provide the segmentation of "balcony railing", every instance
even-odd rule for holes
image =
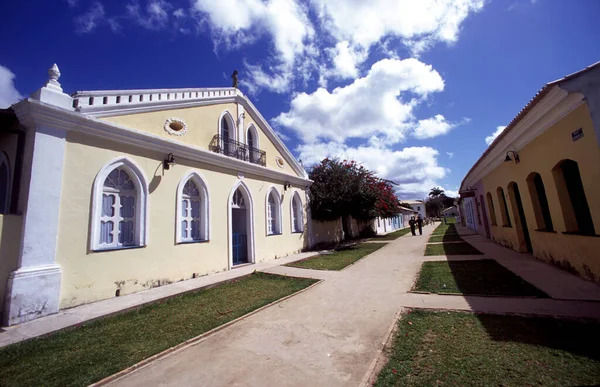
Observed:
[[[209,149],[214,152],[218,153],[263,166],[266,166],[266,152],[257,148],[254,148],[232,139],[223,137],[217,134],[213,138],[209,146]]]

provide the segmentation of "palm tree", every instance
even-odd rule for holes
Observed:
[[[445,191],[439,187],[433,187],[430,191],[429,196],[433,198],[436,198],[443,194],[444,194]]]

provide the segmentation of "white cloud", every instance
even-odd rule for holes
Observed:
[[[492,134],[491,135],[486,137],[485,140],[486,144],[489,146],[495,139],[506,127],[507,126],[497,126],[496,131]]]
[[[228,35],[234,39],[248,35],[260,35],[267,33],[271,38],[281,60],[286,63],[292,63],[297,55],[303,53],[306,39],[314,34],[313,27],[307,15],[307,9],[292,0],[272,0],[265,2],[258,0],[195,0],[194,9],[206,17],[211,29],[219,35]]]
[[[315,144],[301,145],[296,149],[305,166],[313,165],[326,157],[336,157],[342,159],[354,160],[371,170],[377,171],[379,177],[390,179],[399,185],[395,187],[397,195],[404,199],[425,197],[433,186],[439,186],[436,181],[443,178],[446,174],[445,168],[439,166],[437,161],[438,151],[429,147],[407,147],[400,150],[393,150],[385,146],[371,145],[362,145],[358,147],[350,147],[346,145],[333,142]]]
[[[452,159],[454,155],[454,153],[452,152],[446,152],[446,153],[450,159]]]
[[[227,49],[237,48],[244,44],[251,44],[260,37],[266,35],[271,39],[275,52],[273,56],[268,58],[272,65],[255,64],[246,66],[249,77],[245,85],[249,87],[251,93],[263,89],[281,93],[289,90],[294,79],[299,74],[306,79],[306,69],[298,71],[297,67],[307,66],[299,58],[308,55],[318,55],[318,52],[309,53],[310,41],[314,34],[314,28],[308,16],[308,9],[292,0],[271,0],[267,1],[253,0],[195,0],[193,8],[210,27],[216,46],[223,46]]]
[[[78,4],[79,0],[66,0],[67,3],[70,8],[76,7]]]
[[[174,11],[173,12],[173,16],[175,16],[177,18],[182,18],[186,16],[185,11],[181,8],[179,8]]]
[[[333,35],[340,41],[349,40],[354,45],[368,48],[387,36],[397,37],[403,40],[415,51],[421,51],[436,42],[454,43],[458,37],[461,23],[472,13],[481,10],[485,0],[372,0],[368,1],[360,0],[312,0],[322,21]]]
[[[431,138],[448,133],[451,129],[455,127],[456,125],[446,121],[445,116],[438,114],[435,116],[427,119],[419,120],[417,126],[414,130],[413,136],[419,139],[424,139]]]
[[[330,92],[323,88],[319,88],[313,94],[301,93],[296,95],[292,101],[290,110],[273,119],[275,123],[295,131],[301,139],[310,143],[322,138],[340,142],[353,137],[366,138],[381,134],[389,141],[394,143],[403,140],[410,131],[413,119],[413,108],[417,105],[430,93],[443,90],[444,82],[440,75],[432,67],[414,59],[399,60],[395,59],[384,59],[374,64],[364,78],[357,79],[350,85],[337,88]]]
[[[105,13],[104,8],[102,4],[98,2],[94,2],[86,13],[82,14],[75,18],[75,23],[77,32],[82,33],[88,33],[94,30],[97,26],[105,21]]]
[[[351,48],[348,41],[343,41],[337,43],[335,48],[330,50],[333,57],[333,64],[334,68],[330,74],[342,78],[356,78],[359,74],[358,68],[357,66],[365,60],[368,53],[366,50],[362,50],[355,48]]]
[[[19,93],[14,84],[15,76],[9,69],[5,67],[0,65],[0,108],[5,108],[17,102],[24,97]]]
[[[166,26],[167,22],[169,19],[169,12],[172,7],[173,6],[163,0],[150,0],[143,10],[138,1],[134,1],[126,6],[128,16],[135,20],[138,24],[144,28],[154,30],[159,30]]]
[[[117,32],[121,30],[121,26],[118,21],[118,17],[107,17],[103,5],[98,2],[94,2],[90,7],[87,12],[76,17],[75,17],[74,21],[77,33],[89,33],[96,29],[95,28],[106,23],[113,32]]]

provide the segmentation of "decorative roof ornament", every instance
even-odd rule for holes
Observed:
[[[238,88],[238,71],[236,70],[235,69],[231,77],[232,79],[232,87],[237,88]]]
[[[58,80],[61,74],[59,69],[56,63],[54,63],[52,67],[48,70],[48,74],[49,78],[45,86],[56,90],[62,92],[62,89],[60,84]]]

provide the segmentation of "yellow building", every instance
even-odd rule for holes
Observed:
[[[478,228],[496,242],[521,252],[528,252],[540,259],[552,263],[600,283],[600,200],[600,123],[600,62],[581,71],[545,85],[494,141],[470,170],[461,185],[462,202],[474,201],[479,222],[473,222],[471,228]]]
[[[70,96],[64,93],[58,82],[59,72],[55,64],[49,71],[50,78],[44,87],[25,100],[0,113],[0,251],[0,299],[4,299],[4,324],[14,324],[56,312],[61,309],[142,290],[295,253],[306,247],[306,191],[311,183],[303,169],[251,102],[236,88],[104,91],[76,92]]]

